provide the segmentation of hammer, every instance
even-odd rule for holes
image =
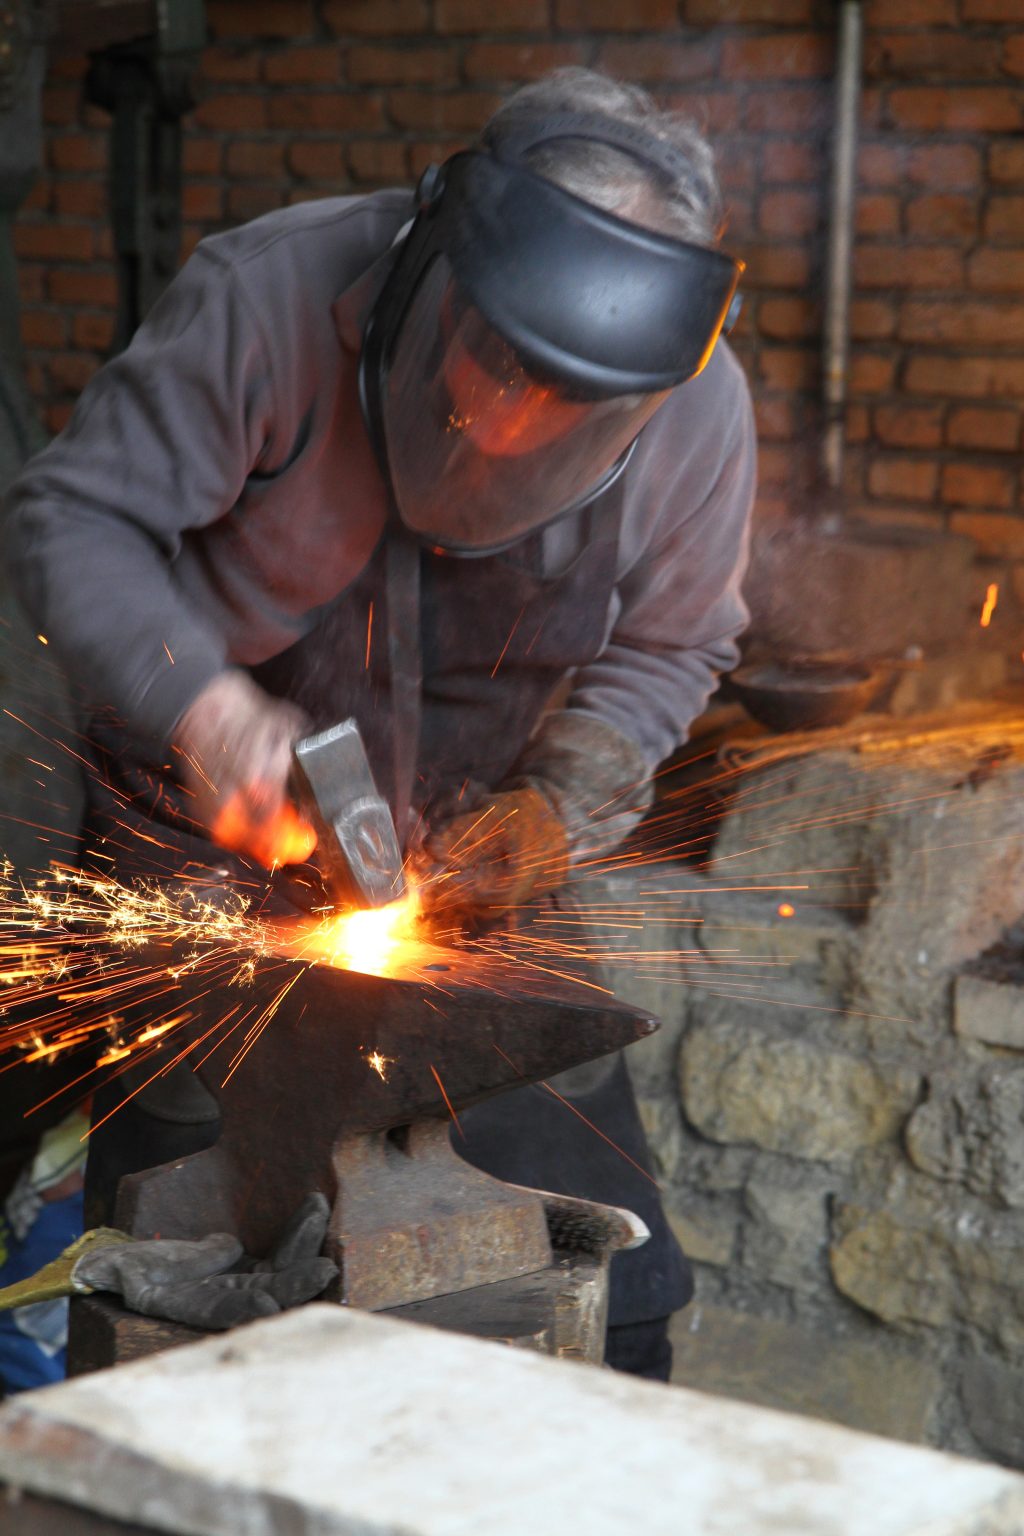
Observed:
[[[293,750],[292,782],[300,809],[316,831],[326,883],[337,904],[377,908],[401,898],[405,890],[401,850],[392,814],[373,777],[356,720],[351,718],[297,742]]]

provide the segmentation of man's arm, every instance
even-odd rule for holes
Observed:
[[[258,461],[269,427],[273,382],[261,332],[228,266],[199,249],[151,313],[126,351],[107,365],[87,387],[66,430],[26,467],[8,495],[5,547],[17,590],[37,629],[45,635],[71,678],[97,702],[111,705],[134,733],[162,747],[183,711],[226,666],[223,641],[191,608],[173,580],[172,567],[184,531],[208,525],[232,507],[252,466]]]

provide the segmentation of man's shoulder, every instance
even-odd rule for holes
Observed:
[[[207,237],[197,246],[197,254],[232,272],[248,288],[299,283],[309,292],[325,284],[334,295],[342,291],[388,246],[415,211],[409,190],[389,189],[361,196],[343,196],[314,200],[276,210],[230,230]]]
[[[750,390],[744,370],[726,341],[722,338],[717,344],[707,365],[699,375],[674,390],[651,422],[690,436],[703,436],[710,432],[718,436],[734,436],[749,408]]]

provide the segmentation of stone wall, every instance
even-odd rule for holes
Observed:
[[[680,795],[676,813],[697,821],[715,801],[719,820],[710,861],[698,874],[676,867],[617,875],[612,884],[662,914],[647,925],[643,943],[666,954],[615,966],[618,989],[662,1015],[664,1030],[634,1052],[634,1074],[673,1223],[698,1269],[698,1301],[680,1321],[678,1379],[977,1454],[1024,1464],[1024,988],[1015,987],[1013,947],[996,948],[1024,909],[1024,726],[994,710],[908,726],[879,722],[870,733],[822,732],[820,749],[787,760],[781,737],[720,778]]]

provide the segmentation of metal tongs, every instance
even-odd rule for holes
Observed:
[[[298,742],[293,749],[293,787],[300,809],[317,832],[319,860],[328,889],[337,904],[377,908],[399,899],[405,892],[402,853],[391,810],[378,790],[355,718],[351,718]]]

